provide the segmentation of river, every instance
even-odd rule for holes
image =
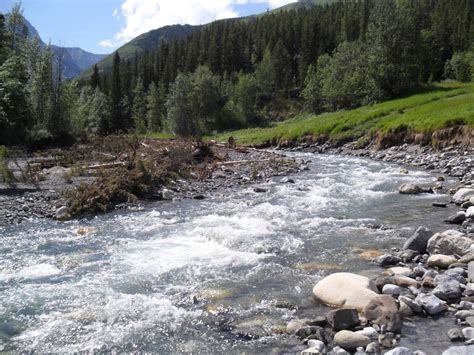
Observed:
[[[269,191],[255,194],[253,187],[231,189],[210,194],[205,201],[187,200],[154,203],[138,209],[112,213],[85,220],[63,223],[47,220],[34,220],[20,225],[0,228],[0,350],[22,352],[26,351],[47,352],[108,351],[191,352],[221,353],[226,351],[259,352],[282,351],[295,352],[304,348],[299,340],[280,333],[288,321],[296,317],[309,317],[324,313],[326,309],[313,301],[311,290],[315,283],[330,272],[349,271],[372,277],[381,273],[381,269],[359,255],[368,249],[386,250],[400,246],[414,228],[426,223],[435,231],[446,229],[442,221],[449,212],[432,206],[432,202],[448,198],[438,195],[403,196],[396,189],[403,182],[433,183],[435,176],[423,171],[410,170],[408,175],[401,172],[399,166],[352,157],[290,153],[294,158],[310,160],[310,170],[293,175],[294,184],[281,182],[279,178],[257,185]],[[413,348],[440,350],[449,346],[448,340],[408,324],[402,343]],[[91,228],[85,236],[77,233],[80,227]],[[420,321],[428,327],[436,323],[426,319]],[[446,319],[437,325],[448,327]]]

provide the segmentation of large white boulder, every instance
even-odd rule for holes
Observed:
[[[331,306],[340,307],[352,307],[357,309],[360,311],[372,300],[378,296],[376,286],[366,277],[350,273],[335,273],[328,276],[316,284],[313,289],[313,295],[323,303]]]
[[[456,192],[453,196],[453,202],[457,204],[461,204],[466,201],[467,201],[472,197],[474,197],[474,189],[470,188],[462,188]]]
[[[441,233],[437,233],[429,239],[427,246],[427,250],[429,254],[433,254],[454,255],[462,256],[468,253],[473,242],[470,238],[466,237],[465,234],[455,230],[448,230]]]

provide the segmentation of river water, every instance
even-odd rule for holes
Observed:
[[[426,223],[435,231],[445,229],[442,222],[448,211],[430,206],[433,202],[448,198],[441,195],[401,196],[396,191],[402,182],[433,183],[434,176],[422,171],[411,171],[408,175],[401,173],[399,166],[350,157],[291,153],[293,157],[312,161],[309,170],[292,176],[296,184],[283,183],[277,178],[259,185],[269,192],[257,194],[251,187],[216,192],[203,201],[189,200],[150,204],[137,210],[112,213],[86,220],[63,223],[41,220],[0,229],[0,351],[72,352],[81,351],[150,351],[163,353],[178,352],[295,352],[301,349],[301,341],[280,333],[287,322],[296,317],[309,317],[325,313],[325,308],[316,304],[311,295],[313,285],[324,276],[336,271],[355,272],[372,277],[381,273],[380,268],[359,256],[367,249],[387,250],[400,246],[413,228]],[[434,353],[450,346],[447,338],[423,332],[417,327],[407,325],[403,343],[413,348],[428,348]],[[449,327],[446,321],[421,320],[429,327],[436,325]],[[84,236],[77,233],[80,227],[90,228]]]

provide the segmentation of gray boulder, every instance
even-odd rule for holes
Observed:
[[[430,315],[437,315],[447,310],[448,307],[447,307],[446,303],[437,297],[433,295],[430,295],[420,294],[416,297],[415,302],[421,305],[424,310]]]
[[[459,205],[466,201],[467,201],[472,197],[474,197],[474,189],[470,188],[462,188],[459,190],[454,194],[452,199],[454,203],[458,204]]]
[[[452,230],[448,230],[441,233],[437,233],[430,238],[427,245],[427,250],[429,254],[457,255],[462,256],[470,252],[470,248],[472,244],[472,240],[463,233],[458,231]]]
[[[412,355],[415,353],[409,349],[405,347],[397,347],[387,352],[385,352],[385,355]]]
[[[417,185],[412,183],[404,183],[406,184],[402,184],[399,188],[399,193],[402,194],[407,194],[411,195],[415,194],[419,194],[423,192],[423,189]]]
[[[441,299],[450,302],[459,300],[462,294],[462,290],[460,286],[460,283],[454,280],[448,280],[450,281],[443,282],[437,285],[432,292],[432,294]]]
[[[425,253],[428,241],[433,235],[430,229],[421,225],[414,233],[411,237],[410,236],[403,246],[403,249],[408,250],[412,250],[417,251],[421,253]]]
[[[449,224],[461,225],[466,219],[466,213],[463,211],[461,211],[451,216],[446,219],[445,222]]]
[[[359,325],[360,323],[357,310],[354,308],[347,308],[343,309],[339,309],[331,311],[327,315],[327,320],[333,329],[337,331],[342,330],[348,330],[353,328]]]

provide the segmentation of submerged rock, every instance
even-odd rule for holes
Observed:
[[[419,194],[423,192],[423,189],[417,185],[412,183],[404,183],[406,184],[402,184],[399,188],[399,193],[402,194]]]
[[[326,304],[338,307],[353,307],[360,311],[373,299],[377,297],[377,289],[367,277],[349,273],[336,273],[328,276],[316,284],[313,289],[313,293],[317,299]]]

